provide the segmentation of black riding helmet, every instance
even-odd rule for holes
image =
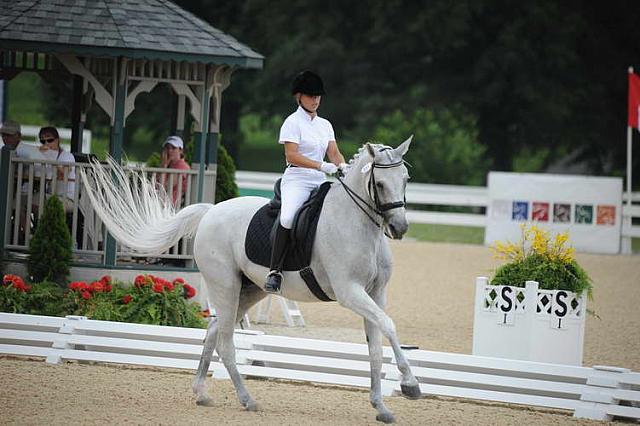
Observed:
[[[322,80],[318,75],[311,71],[303,71],[298,74],[294,79],[292,85],[292,94],[300,93],[305,94],[311,96],[317,96],[324,95],[325,93]]]

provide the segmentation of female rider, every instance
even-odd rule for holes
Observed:
[[[297,110],[286,118],[280,130],[279,143],[284,146],[287,165],[281,181],[281,203],[280,222],[275,236],[270,263],[270,269],[265,286],[265,291],[279,294],[282,281],[282,272],[289,235],[296,212],[307,199],[312,191],[325,181],[325,174],[333,174],[346,166],[344,158],[337,145],[333,127],[329,121],[317,115],[322,95],[325,93],[322,80],[318,75],[310,71],[303,71],[293,79],[292,92],[298,105]],[[324,162],[325,154],[331,162]]]

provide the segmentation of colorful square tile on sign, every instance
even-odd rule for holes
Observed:
[[[554,215],[553,218],[553,222],[562,223],[567,223],[571,222],[571,204],[558,203],[560,204],[554,204],[553,211]]]
[[[513,201],[512,212],[512,220],[519,221],[524,221],[528,220],[528,202],[524,201]]]
[[[592,224],[594,218],[593,205],[586,205],[576,204],[574,214],[574,222],[582,224]]]
[[[511,216],[512,204],[511,200],[493,199],[491,206],[491,217],[496,218],[508,220]]]
[[[531,219],[535,221],[542,221],[546,222],[549,221],[549,214],[550,204],[546,202],[532,202],[532,215]]]
[[[615,225],[616,217],[616,207],[611,205],[597,205],[597,225]]]

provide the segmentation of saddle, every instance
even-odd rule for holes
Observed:
[[[332,301],[320,288],[310,267],[312,252],[317,226],[324,200],[331,186],[331,182],[324,182],[310,194],[309,199],[303,204],[295,215],[287,249],[287,255],[283,267],[283,271],[298,271],[312,293],[321,300]],[[280,179],[274,184],[274,197],[254,214],[248,227],[245,239],[245,251],[249,261],[269,268],[270,260],[274,236],[278,225],[281,205]]]

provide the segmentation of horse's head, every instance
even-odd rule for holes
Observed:
[[[351,163],[349,174],[360,175],[363,181],[372,208],[383,220],[389,235],[395,239],[401,239],[408,229],[405,206],[405,191],[409,175],[403,159],[409,148],[412,136],[395,149],[390,147],[378,144],[365,144],[367,155],[358,155],[358,160]]]

